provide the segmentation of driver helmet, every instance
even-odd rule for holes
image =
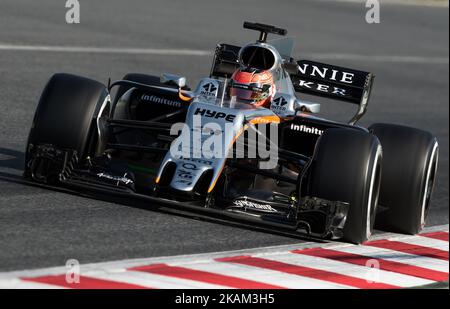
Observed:
[[[239,69],[233,73],[230,83],[230,96],[235,97],[239,100],[257,106],[262,106],[266,107],[269,105],[272,98],[275,93],[275,86],[272,75],[268,70],[246,69]]]

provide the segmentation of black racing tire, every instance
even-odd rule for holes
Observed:
[[[337,201],[349,203],[349,208],[343,232],[343,240],[353,243],[359,244],[367,240],[371,235],[374,224],[380,184],[381,174],[382,148],[376,136],[362,130],[354,129],[333,128],[325,131],[317,142],[310,174],[309,192],[311,196],[333,201]]]
[[[408,234],[418,234],[423,227],[429,208],[438,165],[439,146],[436,138],[431,133],[411,127],[389,124],[374,124],[368,129],[380,139],[384,151],[383,170],[379,201],[380,206],[375,225],[377,229]]]
[[[48,82],[40,98],[34,117],[28,138],[25,163],[25,177],[30,156],[30,149],[33,145],[42,144],[50,144],[62,149],[68,149],[75,150],[81,160],[87,157],[94,148],[91,142],[97,132],[96,119],[105,104],[109,99],[109,94],[106,86],[99,82],[86,78],[69,74],[61,73],[52,76]]]

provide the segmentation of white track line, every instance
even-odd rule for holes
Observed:
[[[444,251],[449,251],[449,242],[426,237],[410,237],[406,238],[399,238],[398,240],[402,242],[414,245],[423,246],[431,248],[438,249]],[[391,240],[396,241],[397,239],[395,238],[391,238],[393,239],[388,239]]]
[[[346,247],[332,248],[338,251],[362,255],[376,259],[382,259],[414,266],[425,268],[432,270],[444,272],[449,272],[449,262],[437,259],[427,257],[404,253],[404,252],[399,253],[398,251],[367,246],[355,246],[351,247]]]
[[[0,50],[9,51],[26,51],[45,52],[80,53],[99,53],[122,54],[133,54],[156,55],[190,56],[209,56],[213,54],[212,51],[188,49],[165,49],[143,48],[130,48],[108,47],[92,47],[70,46],[55,46],[33,45],[22,45],[4,44],[0,44]]]
[[[415,6],[438,7],[446,7],[450,6],[448,0],[380,0],[380,2],[381,6],[386,5],[400,5]],[[321,2],[336,2],[353,3],[364,4],[368,1],[366,0],[318,0]]]
[[[19,51],[42,52],[75,53],[110,54],[148,55],[177,56],[212,56],[214,52],[207,50],[185,49],[168,49],[146,48],[131,48],[109,47],[93,47],[71,46],[58,46],[36,45],[20,45],[0,43],[0,51]],[[369,55],[340,53],[308,53],[303,56],[320,60],[347,60],[371,62],[403,63],[430,64],[449,64],[449,57],[434,57],[399,55]]]
[[[191,280],[179,278],[174,278],[167,276],[136,271],[124,271],[120,272],[114,272],[92,273],[88,275],[94,278],[120,282],[123,283],[133,284],[151,288],[168,289],[226,289],[229,287]]]
[[[358,278],[365,280],[369,280],[374,277],[374,269],[372,268],[332,260],[326,258],[306,256],[292,253],[282,255],[264,256],[264,258],[276,261],[307,267],[311,267],[318,269]],[[409,287],[434,283],[435,281],[424,279],[383,270],[377,270],[377,282],[404,287]]]
[[[255,267],[215,261],[210,261],[206,263],[197,263],[178,265],[184,267],[192,269],[214,273],[222,275],[231,276],[273,285],[294,289],[315,289],[352,288],[348,286],[306,277],[282,273],[278,271]]]
[[[14,279],[8,279],[4,280],[0,279],[0,289],[66,289],[63,287],[59,287],[59,286],[41,283],[33,282],[23,281],[17,278],[12,278]]]

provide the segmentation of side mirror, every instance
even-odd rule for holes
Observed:
[[[320,104],[306,101],[300,100],[297,99],[296,104],[296,111],[312,113],[319,113],[320,111]]]
[[[164,84],[170,84],[178,86],[178,88],[183,88],[186,84],[186,78],[184,77],[173,74],[171,74],[163,73],[160,78],[160,82]]]

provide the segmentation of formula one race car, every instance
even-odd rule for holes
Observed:
[[[204,212],[277,230],[286,230],[323,238],[341,239],[360,244],[369,238],[374,227],[386,230],[411,234],[418,233],[424,225],[437,168],[438,144],[435,136],[421,130],[392,124],[376,124],[366,129],[355,124],[366,111],[374,77],[371,73],[305,60],[295,61],[291,56],[293,40],[283,37],[267,42],[267,34],[286,35],[287,31],[270,25],[245,22],[244,28],[260,31],[259,40],[241,47],[221,43],[216,47],[210,77],[201,79],[194,91],[189,88],[184,77],[168,74],[159,77],[141,74],[128,74],[121,80],[105,85],[87,78],[66,74],[55,74],[45,87],[35,114],[27,145],[24,176],[34,182],[74,189],[78,192],[133,198],[200,212]],[[296,98],[297,91],[357,104],[358,110],[347,124],[316,117],[321,105]]]

